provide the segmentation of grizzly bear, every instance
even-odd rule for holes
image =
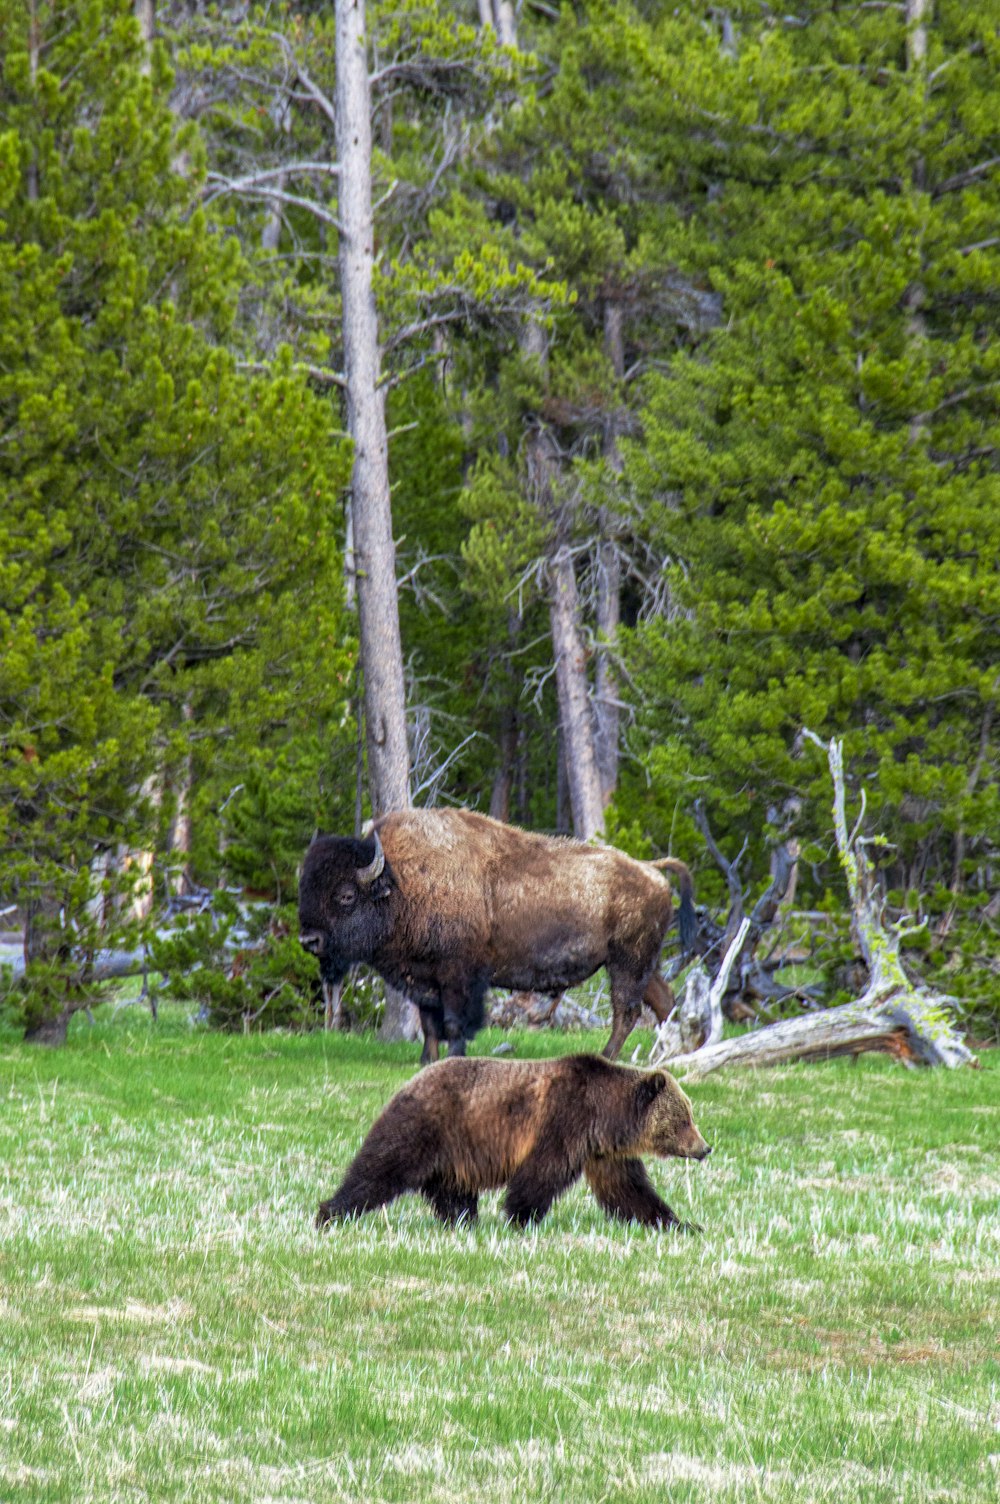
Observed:
[[[615,1065],[597,1055],[573,1055],[546,1061],[522,1062],[453,1057],[424,1069],[392,1098],[372,1127],[335,1195],[320,1204],[316,1225],[370,1211],[407,1192],[421,1192],[444,1223],[476,1220],[480,1192],[506,1186],[505,1213],[519,1227],[542,1219],[554,1201],[582,1174],[608,1217],[655,1226],[686,1228],[652,1187],[640,1155],[704,1159],[711,1151],[693,1122],[690,1101],[670,1075]]]

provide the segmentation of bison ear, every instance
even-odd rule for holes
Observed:
[[[640,1111],[645,1112],[666,1088],[667,1083],[666,1076],[661,1072],[655,1072],[646,1075],[639,1085],[637,1095]]]

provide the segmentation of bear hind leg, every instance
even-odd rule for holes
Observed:
[[[656,1192],[641,1160],[637,1158],[591,1160],[584,1168],[585,1179],[598,1202],[609,1218],[652,1226],[673,1227],[680,1231],[701,1231],[696,1224],[683,1223]]]

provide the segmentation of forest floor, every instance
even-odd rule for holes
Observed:
[[[415,1070],[417,1046],[382,1047],[373,1037],[211,1036],[170,1009],[157,1025],[134,1009],[73,1025],[68,1046],[52,1053],[0,1038],[0,1501],[95,1501],[466,1501],[859,1501],[995,1501],[1000,1486],[1000,1053],[987,1053],[982,1071],[907,1072],[880,1058],[714,1076],[692,1090],[697,1122],[716,1149],[707,1163],[654,1163],[653,1177],[679,1215],[703,1224],[701,1236],[612,1227],[579,1186],[527,1235],[506,1227],[491,1195],[475,1229],[444,1230],[416,1197],[319,1237],[311,1223],[380,1107]],[[520,1034],[508,1036],[523,1057],[601,1046],[605,1035]],[[502,1036],[486,1031],[473,1052],[489,1054]]]

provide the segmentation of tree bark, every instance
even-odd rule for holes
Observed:
[[[478,0],[478,8],[481,27],[490,26],[494,30],[501,45],[517,49],[518,43],[514,7],[510,0]]]
[[[933,9],[933,0],[905,0],[906,50],[906,69],[913,79],[913,89],[925,97],[926,85],[927,23]],[[917,274],[906,289],[902,300],[908,314],[907,322],[911,343],[916,346],[926,336],[926,320],[924,312],[926,289],[922,275]],[[926,187],[926,161],[922,154],[914,158],[912,170],[912,183],[915,192],[922,193]],[[924,424],[918,414],[910,423],[911,441],[916,441]],[[926,100],[922,96],[919,110],[923,113]]]
[[[381,356],[373,282],[374,256],[371,107],[364,0],[336,0],[336,139],[340,173],[338,208],[347,426],[355,448],[351,487],[351,535],[358,610],[370,805],[374,816],[411,805],[403,667],[389,479],[384,393],[380,386]],[[387,1040],[416,1038],[416,1009],[400,994],[388,987],[380,1037]]]
[[[273,199],[270,204],[261,237],[261,249],[266,253],[276,253],[279,248],[283,222],[282,203],[277,199]],[[274,127],[288,136],[291,132],[291,100],[286,90],[280,90],[275,95],[271,105],[270,114]],[[287,174],[281,173],[275,180],[274,185],[279,193],[284,191],[287,183]]]
[[[371,172],[371,118],[364,0],[336,0],[336,134],[340,172],[339,219],[347,423],[354,446],[351,498],[367,743],[369,792],[373,815],[410,806],[410,794],[403,669],[390,497],[384,395],[379,385],[381,360],[373,285],[374,247]]]
[[[192,840],[191,804],[194,782],[192,744],[189,739],[174,791],[175,803],[167,837],[167,852],[170,869],[169,887],[174,894],[186,894],[190,888],[189,860]],[[194,714],[193,704],[187,700],[182,707],[182,722],[190,735]]]
[[[502,712],[499,747],[500,761],[494,778],[489,809],[489,817],[508,823],[510,819],[519,740],[519,727],[515,705],[507,705]]]
[[[551,521],[556,537],[555,549],[548,568],[550,622],[565,770],[568,781],[574,833],[578,839],[587,840],[603,832],[604,816],[587,671],[587,653],[580,622],[581,617],[572,553],[561,536],[565,526],[558,514],[552,479],[556,464],[552,439],[540,421],[526,444],[529,486],[539,511]],[[521,335],[521,352],[538,360],[545,370],[548,353],[545,330],[537,320],[529,320]]]
[[[601,508],[599,518],[600,536],[597,551],[596,623],[598,635],[596,653],[594,707],[596,752],[601,786],[602,803],[606,806],[614,795],[617,783],[620,724],[619,691],[613,660],[614,646],[620,623],[621,569],[618,551],[613,536],[614,524],[613,513],[607,508]],[[608,298],[604,306],[604,337],[605,349],[617,383],[624,377],[623,307],[619,299]],[[605,429],[604,452],[609,471],[617,480],[624,468],[618,446],[619,424],[616,410],[612,410]]]
[[[133,9],[138,26],[145,56],[142,65],[143,74],[148,74],[151,66],[150,55],[150,50],[155,34],[155,22],[156,0],[134,0]]]
[[[550,616],[565,761],[573,819],[574,833],[578,839],[587,840],[603,832],[604,810],[595,747],[586,669],[586,651],[579,625],[579,603],[572,554],[564,543],[558,547],[549,567],[550,587]]]

